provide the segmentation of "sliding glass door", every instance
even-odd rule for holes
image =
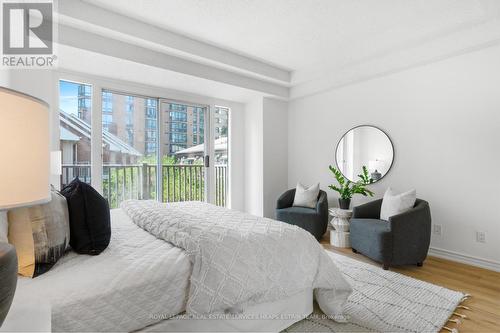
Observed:
[[[206,134],[205,130],[208,110],[207,106],[167,100],[161,100],[160,105],[160,125],[162,136],[160,150],[162,157],[161,184],[163,188],[160,199],[164,202],[191,201],[206,201],[207,195],[207,180],[208,161],[206,157],[208,154],[205,143],[206,139]]]
[[[156,199],[157,195],[158,134],[158,98],[134,95],[106,90],[102,90],[102,187],[103,193],[112,208],[118,207],[123,200],[132,199]]]
[[[230,110],[226,107],[215,106],[214,111],[214,122],[213,126],[214,132],[214,141],[213,145],[214,149],[213,157],[215,177],[215,204],[221,206],[227,206],[228,191],[229,151],[229,116]]]
[[[228,206],[229,130],[230,109],[222,106],[213,106],[178,101],[102,88],[91,84],[60,80],[60,143],[63,159],[63,167],[61,181],[62,187],[76,177],[100,189],[112,208],[117,208],[122,201],[129,199],[151,199],[166,202],[191,201],[204,201],[223,206]],[[102,130],[92,131],[92,123],[95,127],[102,126]],[[96,160],[91,162],[91,156]]]

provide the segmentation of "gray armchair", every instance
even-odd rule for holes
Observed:
[[[430,243],[431,229],[431,217],[429,205],[426,201],[417,199],[414,207],[410,210],[401,214],[390,217],[388,221],[380,220],[380,214],[382,199],[358,206],[353,209],[353,216],[351,220],[350,229],[351,244],[353,252],[359,252],[383,264],[383,268],[387,270],[389,266],[400,265],[415,264],[421,267],[427,255]]]
[[[298,207],[294,207],[293,203],[295,195],[295,189],[291,189],[282,194],[277,200],[276,215],[277,220],[298,226],[308,231],[319,241],[326,231],[328,223],[328,204],[326,192],[320,190],[318,197],[318,201],[315,208]]]

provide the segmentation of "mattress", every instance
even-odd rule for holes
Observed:
[[[51,307],[53,331],[134,331],[155,323],[184,311],[187,297],[191,264],[184,251],[162,240],[156,238],[133,223],[122,210],[111,210],[112,234],[110,245],[104,252],[97,256],[79,255],[73,252],[68,253],[48,272],[36,278],[19,278],[16,294],[12,307],[21,306],[26,303],[43,302]]]

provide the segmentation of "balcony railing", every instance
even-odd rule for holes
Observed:
[[[132,165],[103,165],[103,194],[112,208],[118,207],[121,202],[128,199],[155,199],[157,190],[157,165],[136,164]],[[201,165],[163,165],[161,172],[161,182],[162,190],[160,194],[160,201],[165,202],[192,201],[205,201],[205,167]],[[227,165],[215,165],[215,203],[220,206],[227,206]],[[63,165],[62,170],[61,183],[63,187],[76,177],[90,184],[91,180],[91,165]]]

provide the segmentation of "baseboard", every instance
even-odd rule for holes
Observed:
[[[448,250],[438,248],[430,247],[428,255],[432,256],[471,265],[495,271],[500,272],[500,262],[495,261],[487,259],[484,259],[464,254]]]

